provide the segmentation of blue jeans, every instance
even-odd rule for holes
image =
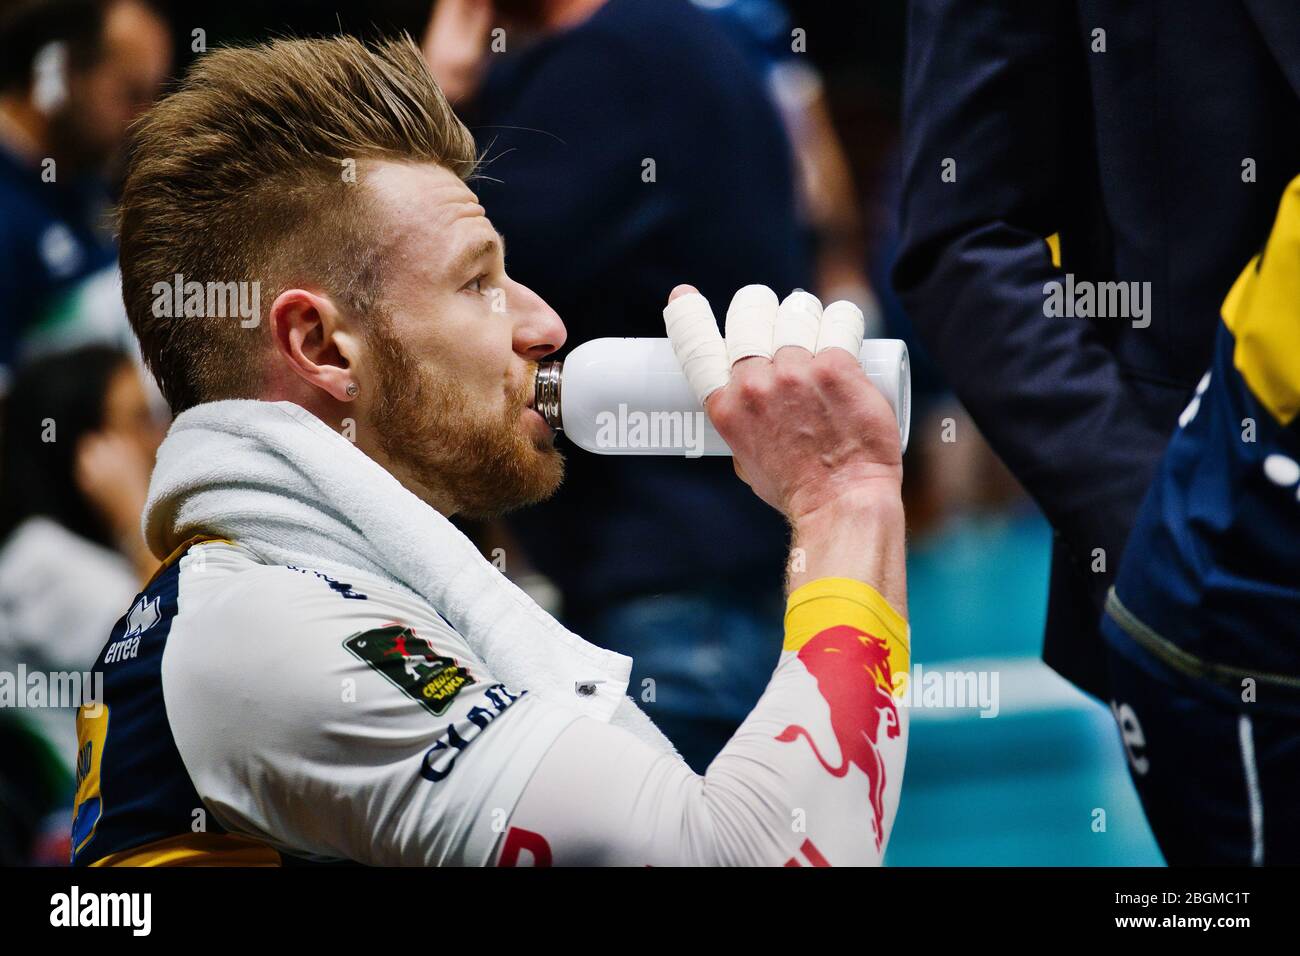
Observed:
[[[757,594],[725,587],[630,598],[605,608],[574,627],[579,634],[591,642],[633,657],[634,662],[628,692],[667,736],[695,771],[702,773],[758,701],[766,687],[779,656],[783,633],[784,598],[778,593]]]

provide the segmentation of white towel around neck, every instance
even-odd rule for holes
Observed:
[[[428,603],[453,626],[496,679],[628,730],[662,752],[673,752],[672,745],[626,694],[632,659],[589,643],[567,630],[485,559],[463,533],[349,441],[300,406],[286,402],[235,400],[200,404],[178,415],[160,448],[143,519],[146,540],[156,556],[163,557],[198,532],[229,538],[273,565],[289,564],[343,573],[352,570],[377,575]]]

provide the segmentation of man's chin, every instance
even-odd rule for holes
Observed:
[[[482,520],[500,517],[522,508],[541,503],[552,497],[562,485],[564,474],[564,458],[561,452],[552,444],[547,447],[535,447],[526,463],[522,463],[516,474],[518,479],[513,488],[499,487],[492,500],[464,504],[459,513],[468,518]]]
[[[545,446],[536,448],[537,457],[535,474],[537,478],[536,486],[526,498],[514,507],[519,507],[540,503],[551,498],[558,490],[562,484],[565,470],[565,460],[563,455],[554,444],[553,434]]]
[[[527,503],[539,503],[552,497],[559,489],[563,481],[565,469],[565,460],[563,455],[554,444],[553,434],[544,447],[536,447],[539,482],[536,495]]]

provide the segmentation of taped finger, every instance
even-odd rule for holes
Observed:
[[[692,389],[702,404],[708,396],[728,383],[730,363],[727,358],[727,347],[719,331],[716,319],[706,298],[696,292],[680,296],[669,303],[663,312],[667,334],[677,358]]]
[[[773,355],[784,346],[795,346],[806,349],[810,353],[816,351],[823,312],[821,302],[817,297],[803,290],[795,290],[782,301],[776,315],[773,337]]]
[[[738,290],[733,297],[726,318],[726,343],[728,364],[733,365],[742,359],[754,356],[761,356],[770,359],[773,354],[773,334],[778,306],[777,295],[769,288],[762,285],[749,285]]]
[[[817,342],[816,353],[819,354],[829,348],[841,348],[849,352],[855,360],[859,358],[864,334],[864,319],[861,310],[850,301],[841,300],[830,304],[823,312]]]

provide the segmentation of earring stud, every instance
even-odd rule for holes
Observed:
[[[359,385],[355,382],[350,382],[346,388],[346,394],[353,397],[357,395],[359,391]]]

